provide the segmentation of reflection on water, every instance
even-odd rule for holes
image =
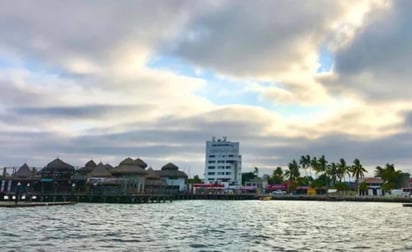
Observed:
[[[280,201],[176,201],[172,203],[127,205],[105,204],[79,204],[71,206],[64,206],[12,209],[0,209],[0,237],[1,251],[162,251],[341,251],[403,251],[412,250],[412,208],[404,208],[402,204],[384,203]]]

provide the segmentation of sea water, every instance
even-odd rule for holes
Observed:
[[[0,209],[0,251],[238,251],[405,251],[412,250],[412,209],[395,203],[326,202],[292,201],[212,201],[192,200],[150,204],[92,204],[80,203],[75,205],[26,208]]]

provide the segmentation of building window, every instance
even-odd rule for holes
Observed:
[[[224,175],[224,172],[218,172],[217,175]]]
[[[231,172],[226,172],[226,175],[231,175]]]
[[[208,169],[215,169],[215,166],[208,166]]]
[[[215,158],[215,155],[209,155],[209,158]]]
[[[223,160],[219,160],[216,162],[221,163],[225,163],[225,161]]]
[[[224,169],[224,166],[218,166],[218,169]]]
[[[231,169],[231,166],[226,166],[226,169]]]
[[[211,164],[215,163],[217,162],[213,160],[209,160],[208,163]]]
[[[208,175],[215,175],[215,172],[208,172]]]

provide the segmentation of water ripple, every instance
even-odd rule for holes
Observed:
[[[72,206],[62,206],[27,209],[2,209],[0,213],[0,237],[1,251],[177,251],[406,251],[412,249],[412,235],[408,230],[412,221],[411,209],[403,208],[401,204],[379,203],[272,201],[268,202],[250,201],[176,201],[171,203],[159,204],[118,205],[114,204],[79,204]]]

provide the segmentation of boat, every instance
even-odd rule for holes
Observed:
[[[259,200],[266,201],[273,199],[272,198],[272,196],[261,196],[260,195]]]
[[[412,203],[405,203],[404,202],[403,207],[412,207]]]

